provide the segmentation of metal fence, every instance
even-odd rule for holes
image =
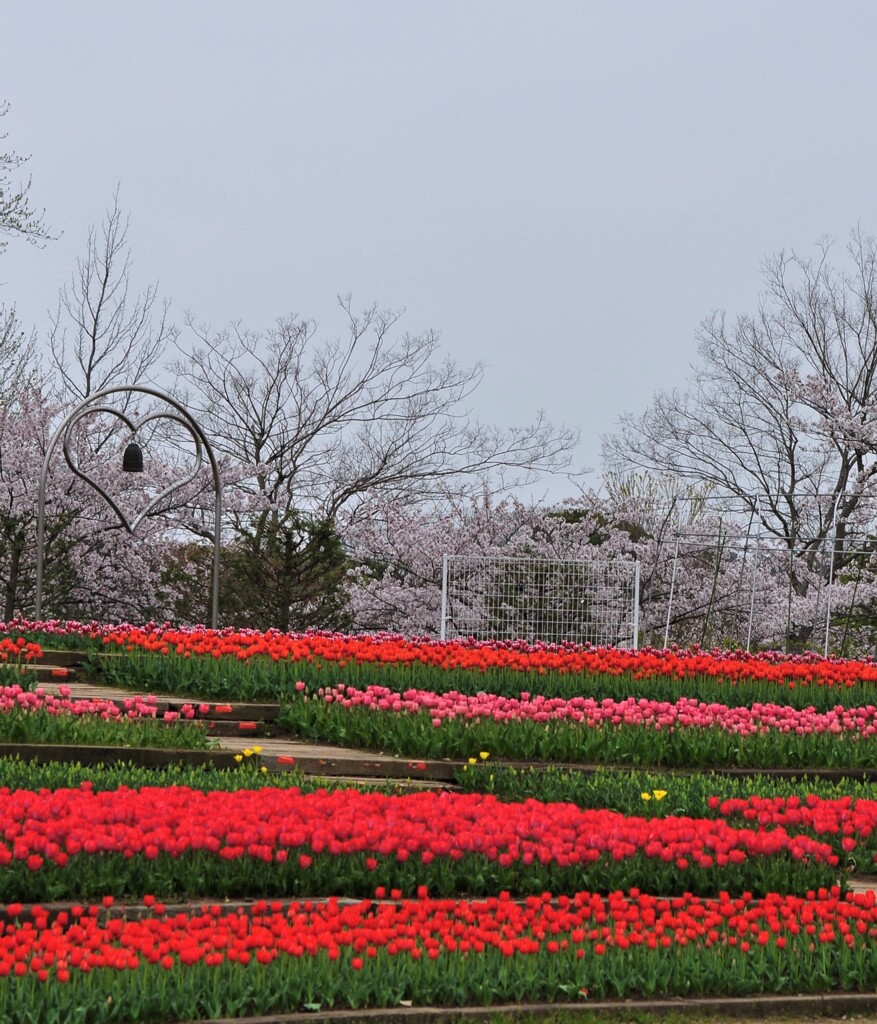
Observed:
[[[577,559],[447,555],[443,559],[440,635],[572,642],[635,647],[671,645],[817,652],[845,656],[877,656],[877,501],[856,498],[852,515],[845,495],[817,495],[796,523],[797,537],[784,537],[757,498],[748,502],[719,499],[715,510],[709,497],[699,497],[686,509],[682,500],[620,519],[630,541],[612,541],[620,557],[600,560],[600,542],[582,545],[581,538],[571,538]]]
[[[785,538],[763,538],[721,529],[679,532],[644,568],[641,615],[645,642],[659,647],[670,644],[794,650],[817,650],[825,654],[860,655],[877,653],[877,555],[872,547],[857,544],[844,546],[842,565],[837,557],[835,538],[830,536],[808,559],[797,554]]]
[[[586,643],[637,648],[639,639],[639,598],[640,562],[621,559],[609,561],[572,561],[531,558],[445,555],[443,560],[440,638],[467,636],[483,639],[521,639],[533,641]]]

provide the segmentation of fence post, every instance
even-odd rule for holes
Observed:
[[[749,520],[747,526],[746,535],[742,550],[742,555],[734,603],[734,630],[736,635],[740,607],[740,600],[747,558],[749,553],[751,536],[751,529],[753,521],[755,517],[755,510],[751,510]],[[756,504],[758,499],[756,495]]]
[[[664,638],[664,649],[668,647],[669,634],[672,606],[674,594],[676,572],[678,559],[680,536],[679,530],[677,528],[670,587]]]
[[[723,539],[722,532],[723,520],[720,516],[718,533],[716,562],[708,608],[701,635],[701,647],[706,642],[708,634],[708,630],[716,596],[718,580],[721,568],[721,561],[723,553]]]
[[[792,616],[792,599],[794,568],[794,547],[796,538],[794,534],[790,537],[789,552],[789,559],[788,582],[786,632],[785,645],[785,653],[788,654],[791,642]]]
[[[447,603],[448,588],[449,556],[443,553],[442,572],[442,588],[441,609],[440,632],[440,639],[445,641],[446,637]]]
[[[752,570],[752,581],[748,627],[747,634],[746,651],[750,653],[754,611],[757,573],[759,560],[762,525],[760,515],[760,495],[756,495],[756,513],[758,517],[758,531],[756,539],[756,544],[755,553]]]
[[[746,646],[747,654],[751,649],[751,642],[753,625],[756,587],[757,572],[759,560],[760,544],[760,532],[756,541],[756,548],[752,571],[752,582]]]
[[[834,534],[831,550],[831,554],[829,568],[829,574],[826,597],[826,617],[824,647],[824,656],[828,657],[830,623],[835,555],[837,544],[837,513],[840,500],[842,496],[843,492],[839,492],[836,498],[834,505],[831,524]]]
[[[639,614],[640,576],[640,561],[636,559],[635,564],[633,596],[633,630],[632,645],[634,650],[638,650]]]

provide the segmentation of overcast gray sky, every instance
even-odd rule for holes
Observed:
[[[599,435],[612,430],[620,413],[643,410],[655,388],[681,385],[696,354],[695,327],[714,308],[743,312],[756,306],[762,258],[783,247],[805,252],[825,233],[843,242],[853,224],[876,234],[874,98],[877,93],[877,3],[668,0],[661,2],[418,2],[310,0],[125,2],[2,0],[0,98],[10,102],[6,147],[31,154],[32,198],[62,237],[40,251],[12,241],[0,265],[0,299],[40,329],[118,183],[131,226],[135,284],[158,280],[179,322],[186,309],[217,326],[235,318],[256,329],[291,311],[317,319],[328,336],[341,331],[334,296],[350,291],[357,305],[405,306],[407,330],[438,329],[446,351],[463,364],[484,360],[488,371],[476,403],[482,419],[507,426],[530,421],[538,408],[583,432],[576,463],[596,469],[587,482],[599,484]]]

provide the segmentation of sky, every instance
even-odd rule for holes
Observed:
[[[872,129],[877,5],[865,0],[708,2],[408,0],[289,0],[130,2],[2,0],[0,98],[10,104],[3,147],[30,155],[31,199],[59,237],[40,250],[13,240],[0,260],[0,299],[45,336],[49,312],[117,189],[129,222],[135,287],[156,282],[179,324],[186,312],[217,327],[234,320],[261,330],[291,312],[315,319],[326,338],[344,333],[335,297],[351,292],[355,306],[405,307],[405,331],[438,330],[444,351],[462,365],[486,364],[473,409],[483,421],[509,427],[530,422],[538,411],[582,432],[572,466],[590,469],[585,485],[601,483],[600,441],[625,413],[643,412],[656,389],[682,387],[697,360],[696,327],[715,309],[747,313],[757,307],[763,259],[783,248],[808,255],[826,234],[842,245],[853,226],[877,234],[877,134]],[[537,494],[554,500],[570,493],[569,483],[554,480]]]

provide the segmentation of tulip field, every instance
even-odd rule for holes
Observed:
[[[210,750],[215,743],[200,721],[218,701],[280,704],[279,726],[290,737],[394,754],[426,769],[429,758],[456,763],[455,786],[406,789],[380,782],[359,786],[264,770],[255,743],[235,769],[27,763],[0,757],[0,1021],[168,1022],[335,1009],[552,1003],[585,1007],[598,1000],[874,992],[877,984],[877,801],[877,662],[699,650],[627,651],[583,647],[248,631],[14,622],[0,641],[10,679],[0,690],[0,742],[94,744]],[[51,694],[28,682],[27,663],[59,647],[83,651],[91,674],[130,693],[118,701],[78,698],[68,685]],[[159,694],[176,694],[175,712],[159,712]]]

